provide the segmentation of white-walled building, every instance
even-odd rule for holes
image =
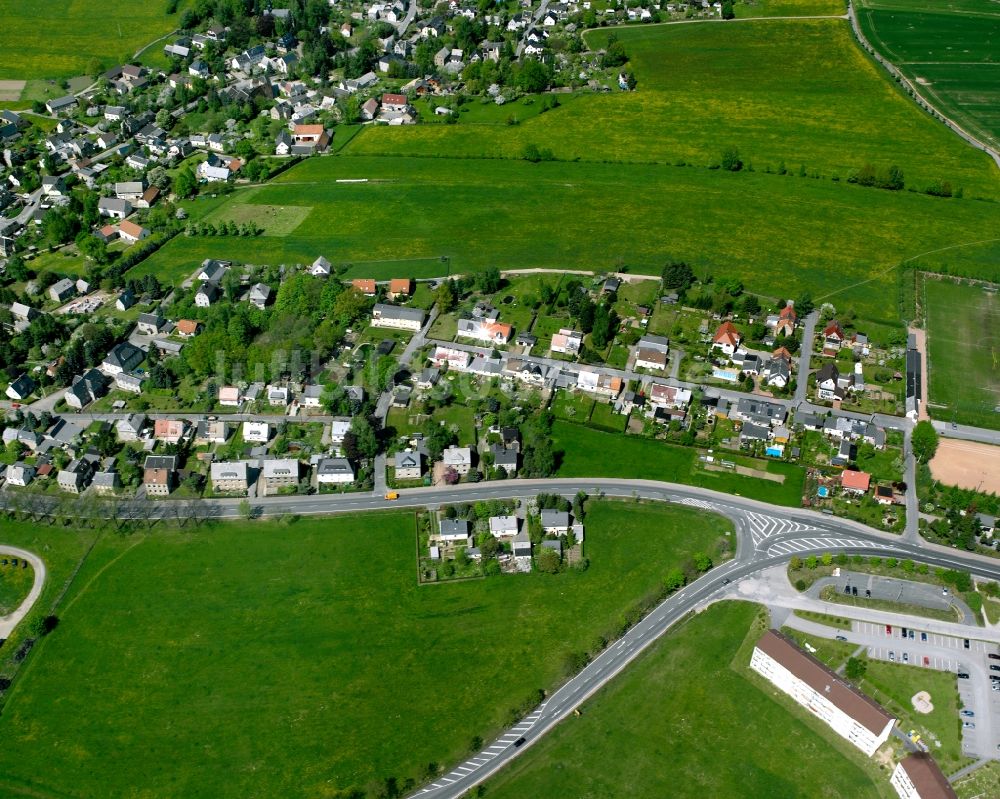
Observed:
[[[260,443],[267,443],[270,432],[268,422],[249,422],[244,422],[243,429],[243,438],[245,442]]]
[[[750,664],[751,668],[831,727],[836,733],[856,746],[869,757],[887,740],[896,721],[885,709],[850,685],[819,661],[800,649],[787,636],[769,629],[755,645]]]
[[[957,799],[957,795],[931,755],[923,751],[910,755],[898,763],[890,779],[890,783],[896,791],[900,799]]]

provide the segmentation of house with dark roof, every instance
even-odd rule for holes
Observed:
[[[957,799],[957,795],[947,778],[929,753],[919,751],[909,755],[897,764],[890,779],[890,783],[901,799]]]

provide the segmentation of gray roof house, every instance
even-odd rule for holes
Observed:
[[[102,370],[112,375],[117,375],[123,372],[129,372],[141,363],[144,358],[144,353],[137,347],[127,342],[121,342],[113,347],[105,357],[101,365]]]
[[[403,307],[379,303],[374,306],[372,313],[372,326],[403,329],[418,331],[423,324],[425,313],[422,309]]]
[[[35,381],[26,374],[22,374],[9,384],[6,390],[6,396],[12,400],[19,401],[24,399],[30,395],[35,389]]]
[[[439,538],[444,541],[467,541],[469,536],[469,521],[462,519],[441,519],[439,523]]]
[[[272,289],[267,284],[261,283],[256,283],[251,288],[249,294],[249,303],[263,310],[269,301],[272,294]]]
[[[541,521],[541,525],[545,533],[550,534],[559,534],[568,533],[571,528],[570,516],[568,512],[545,509],[540,512]]]

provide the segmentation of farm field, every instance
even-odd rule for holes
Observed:
[[[757,171],[786,169],[845,179],[867,162],[882,168],[895,164],[903,168],[907,184],[921,188],[943,179],[963,188],[967,196],[1000,197],[1000,176],[988,156],[969,147],[939,123],[933,121],[893,85],[855,43],[844,20],[774,20],[722,25],[713,23],[626,27],[615,29],[639,81],[637,91],[581,97],[517,125],[421,125],[407,128],[367,127],[342,151],[347,154],[519,158],[528,144],[550,148],[557,159],[613,162],[718,164],[723,150],[732,144]],[[588,44],[595,49],[605,46],[606,29],[587,33]]]
[[[627,477],[675,482],[753,497],[764,502],[796,507],[801,503],[805,471],[797,465],[771,461],[766,462],[767,473],[785,476],[783,482],[725,472],[709,472],[698,467],[698,450],[664,442],[596,430],[578,424],[557,419],[553,427],[555,449],[562,452],[558,477]],[[757,468],[763,468],[763,463],[758,462]]]
[[[699,273],[740,278],[749,292],[796,295],[802,291],[875,321],[892,322],[897,318],[895,269],[905,258],[981,239],[997,216],[994,204],[868,189],[825,181],[757,172],[734,174],[694,167],[582,163],[340,156],[303,162],[263,188],[234,192],[232,205],[299,206],[313,209],[292,235],[224,238],[178,236],[133,270],[132,275],[157,274],[162,281],[180,281],[208,256],[254,263],[310,263],[321,253],[336,264],[352,264],[348,277],[430,277],[474,271],[495,265],[501,268],[547,267],[604,270],[624,265],[633,271],[658,274],[668,257],[685,258]],[[994,269],[985,257],[972,261],[969,269]],[[964,250],[959,247],[948,260],[961,266]],[[369,178],[369,183],[337,184],[342,178]],[[224,203],[213,214],[223,218],[231,206]]]
[[[698,799],[702,797],[822,797],[826,799],[868,799],[891,795],[878,787],[885,779],[857,753],[848,753],[849,744],[836,742],[789,699],[775,699],[761,681],[749,679],[750,642],[764,630],[758,605],[728,601],[711,607],[668,633],[622,675],[582,706],[582,717],[570,719],[534,745],[487,785],[486,796],[498,799],[558,796]],[[751,740],[753,757],[747,758],[747,745]]]
[[[729,523],[699,511],[596,501],[587,516],[589,570],[553,576],[538,574],[417,587],[414,515],[401,513],[210,526],[101,537],[59,611],[61,625],[39,643],[6,698],[0,722],[0,794],[180,797],[329,796],[355,786],[364,790],[390,776],[419,779],[428,762],[447,764],[466,754],[474,735],[489,736],[507,722],[511,710],[562,678],[568,654],[588,649],[599,634],[608,634],[631,607],[659,585],[666,570],[698,551],[711,552]],[[36,551],[69,531],[36,530]],[[463,679],[440,681],[458,666]],[[56,583],[61,588],[67,575],[61,568]],[[24,528],[20,544],[33,536]]]
[[[995,291],[987,292],[979,285],[963,285],[948,279],[936,279],[925,275],[922,282],[927,332],[929,392],[928,411],[934,418],[985,427],[1000,428],[1000,414],[994,410],[1000,403],[1000,302]]]
[[[846,10],[846,3],[842,0],[742,0],[734,3],[734,11],[737,18],[773,17],[780,16],[809,16],[842,15]]]
[[[872,45],[907,76],[933,105],[978,137],[994,146],[1000,145],[1000,8],[990,0],[858,0],[859,24]]]
[[[184,2],[179,3],[179,11],[173,15],[166,15],[166,0],[123,0],[110,4],[84,0],[47,0],[43,4],[26,0],[4,0],[2,11],[3,23],[0,27],[0,79],[62,78],[101,71],[132,57],[135,51],[176,28]]]

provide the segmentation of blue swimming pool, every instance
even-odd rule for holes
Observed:
[[[822,486],[818,488],[817,493],[820,498],[825,498],[829,496],[829,490],[826,486]]]
[[[777,446],[769,446],[766,450],[766,455],[774,457],[782,457],[783,453],[783,447]]]

